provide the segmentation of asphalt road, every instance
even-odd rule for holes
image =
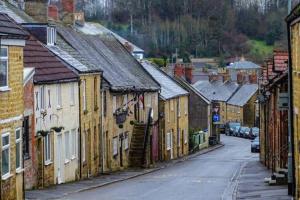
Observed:
[[[258,155],[250,153],[250,141],[245,139],[232,137],[222,136],[222,142],[226,145],[219,149],[190,159],[183,162],[178,163],[173,166],[142,176],[136,178],[87,191],[79,193],[67,197],[64,199],[77,200],[126,200],[175,200],[210,200],[231,199],[235,191],[238,178],[241,169],[246,162],[257,159]]]

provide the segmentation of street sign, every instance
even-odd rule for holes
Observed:
[[[212,120],[214,124],[219,124],[221,122],[220,107],[220,103],[213,103],[212,106],[213,106],[212,111],[213,111],[212,114]]]
[[[213,117],[213,122],[219,122],[220,120],[220,115],[216,114],[214,114]]]

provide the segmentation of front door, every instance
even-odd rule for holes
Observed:
[[[58,184],[64,183],[63,182],[62,172],[64,164],[62,156],[62,151],[63,153],[62,149],[63,145],[62,144],[62,134],[58,134],[60,135],[57,135],[57,178]]]

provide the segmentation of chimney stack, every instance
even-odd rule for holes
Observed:
[[[191,66],[186,66],[184,70],[185,70],[185,78],[187,82],[191,84],[193,80],[193,67]]]
[[[213,73],[209,75],[209,80],[210,82],[214,81],[218,81],[219,77],[218,74],[214,73]]]
[[[174,75],[180,77],[184,77],[185,72],[184,69],[184,65],[182,64],[176,63],[174,69]]]
[[[48,0],[29,0],[25,2],[25,12],[29,15],[36,20],[41,23],[47,23],[48,21]]]

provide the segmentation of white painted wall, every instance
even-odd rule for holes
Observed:
[[[36,121],[35,132],[39,130],[49,130],[53,127],[58,127],[63,126],[65,130],[62,130],[62,143],[61,152],[57,152],[57,137],[58,133],[51,132],[51,136],[54,142],[54,145],[50,147],[54,150],[54,154],[51,155],[51,162],[53,162],[55,170],[54,173],[55,181],[56,183],[57,171],[58,154],[62,155],[62,159],[64,162],[66,161],[65,154],[66,147],[65,142],[65,132],[70,131],[76,129],[76,150],[77,154],[76,157],[63,164],[63,167],[61,171],[62,177],[62,181],[65,182],[75,180],[76,175],[75,172],[79,168],[78,161],[78,151],[79,153],[78,144],[79,116],[79,103],[78,82],[72,82],[68,83],[61,83],[61,106],[58,106],[57,101],[58,98],[57,93],[57,84],[43,85],[35,85],[34,92],[35,90],[35,100],[34,105]],[[41,115],[41,107],[40,103],[41,99],[41,87],[45,87],[45,111],[47,113],[43,121]],[[73,84],[74,90],[74,104],[71,103],[71,88]],[[38,103],[37,100],[37,91],[38,93]],[[50,90],[50,96],[48,95]],[[71,144],[69,146],[71,149]]]

